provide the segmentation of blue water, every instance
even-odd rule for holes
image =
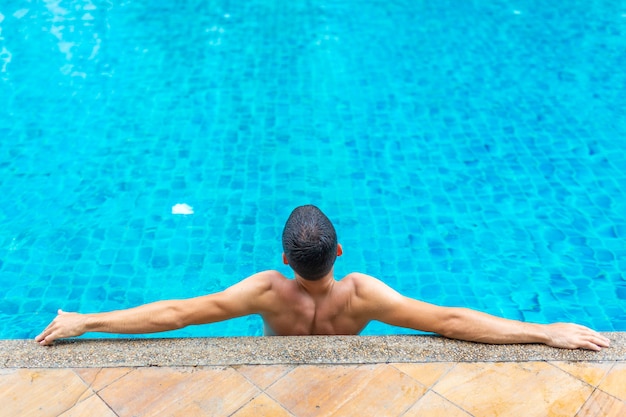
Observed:
[[[567,0],[549,3],[536,1],[269,1],[191,0],[159,3],[144,1],[18,1],[0,1],[0,338],[31,338],[61,309],[86,312],[124,308],[164,298],[190,297],[220,290],[261,269],[288,271],[281,263],[280,231],[293,206],[316,203],[335,223],[346,254],[336,263],[337,276],[356,270],[375,275],[405,294],[434,303],[475,308],[501,316],[538,322],[575,321],[606,331],[626,331],[626,8],[623,2]],[[251,317],[169,333],[180,336],[260,335],[260,318]],[[366,334],[400,333],[404,330],[372,323]],[[193,215],[172,215],[173,204],[193,205]]]

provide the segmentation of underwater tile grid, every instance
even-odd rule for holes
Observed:
[[[513,7],[506,1],[478,2],[307,2],[249,1],[192,1],[155,7],[144,2],[68,2],[27,4],[0,1],[0,169],[0,282],[5,294],[0,303],[0,338],[32,338],[58,309],[92,311],[122,308],[163,298],[195,296],[223,288],[256,271],[280,267],[280,231],[291,208],[304,203],[318,204],[335,223],[346,252],[337,265],[338,276],[356,269],[377,276],[405,294],[439,304],[467,306],[510,318],[538,321],[577,321],[604,331],[626,330],[626,223],[625,96],[625,10],[610,2],[544,4],[528,0]],[[174,336],[254,335],[261,333],[260,319],[254,317],[174,332]],[[374,323],[365,334],[400,333],[404,331]],[[179,202],[193,206],[193,215],[172,215],[171,208]]]

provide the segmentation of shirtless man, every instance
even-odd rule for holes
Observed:
[[[133,334],[158,332],[182,328],[191,325],[211,323],[257,313],[264,319],[266,335],[357,335],[370,321],[375,320],[397,326],[436,333],[449,338],[492,344],[525,343],[542,343],[555,347],[573,349],[580,348],[598,351],[609,346],[609,340],[600,334],[584,326],[562,323],[543,325],[510,320],[463,308],[441,307],[405,297],[373,277],[359,273],[351,273],[338,281],[334,279],[333,268],[336,257],[342,255],[342,246],[338,244],[335,230],[329,219],[315,206],[308,205],[296,208],[290,215],[283,232],[283,261],[293,269],[296,279],[289,279],[277,271],[270,270],[255,274],[221,292],[189,299],[161,301],[119,311],[91,314],[70,313],[59,310],[58,315],[35,340],[42,345],[51,345],[56,339],[78,336],[86,332],[100,332]]]

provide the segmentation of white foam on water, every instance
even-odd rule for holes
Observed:
[[[179,204],[175,204],[172,208],[172,214],[185,215],[189,215],[194,214],[193,207],[183,203],[177,203]]]

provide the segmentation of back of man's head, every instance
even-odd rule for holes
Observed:
[[[282,236],[283,250],[292,269],[302,278],[313,281],[324,277],[332,268],[337,256],[337,237],[334,227],[326,215],[318,208],[312,205],[306,205],[295,208],[287,220]]]

